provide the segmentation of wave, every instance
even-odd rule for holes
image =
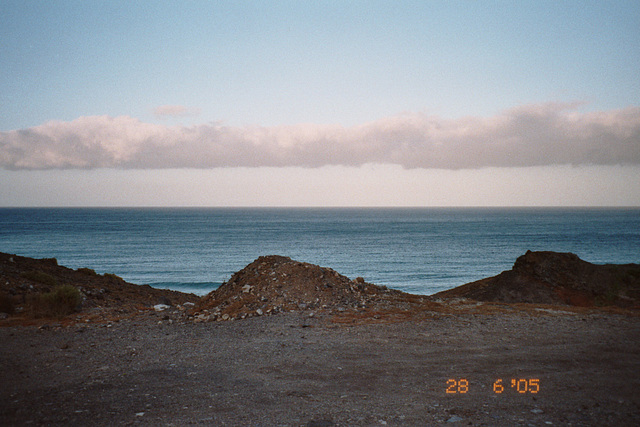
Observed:
[[[154,283],[148,283],[149,286],[160,289],[167,289],[181,292],[186,293],[190,293],[202,296],[218,288],[222,283],[218,282],[187,282],[189,283],[181,282],[156,282]]]

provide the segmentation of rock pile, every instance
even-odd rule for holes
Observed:
[[[482,301],[517,303],[555,304],[588,307],[599,306],[615,306],[627,308],[640,308],[640,264],[616,265],[597,265],[584,261],[574,254],[545,251],[536,252],[528,251],[525,255],[519,257],[511,270],[503,272],[499,275],[474,282],[446,291],[435,294],[436,298],[462,297]]]
[[[368,283],[361,277],[351,280],[331,269],[307,263],[295,261],[287,257],[273,255],[260,257],[232,276],[229,281],[202,298],[194,309],[193,313],[196,321],[228,320],[293,311],[309,311],[310,315],[317,311],[334,312],[373,310],[384,310],[393,307],[397,308],[404,303],[406,309],[414,300],[425,303],[427,299]]]

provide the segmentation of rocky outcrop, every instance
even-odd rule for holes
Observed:
[[[87,268],[72,269],[58,265],[56,259],[36,259],[8,254],[0,252],[0,312],[20,316],[28,313],[25,309],[30,299],[37,295],[50,292],[62,285],[71,285],[79,291],[82,299],[80,312],[73,316],[73,318],[90,316],[95,320],[100,321],[138,313],[141,310],[153,310],[153,305],[162,304],[175,306],[197,301],[199,296],[191,294],[153,288],[147,285],[132,284],[113,274],[97,274],[94,270]]]
[[[569,253],[529,252],[517,259],[512,270],[430,296],[410,294],[367,283],[361,276],[352,280],[331,269],[274,255],[261,257],[234,274],[229,281],[204,297],[132,284],[112,274],[100,275],[87,267],[74,270],[58,265],[55,259],[40,260],[0,253],[0,320],[4,322],[24,315],[25,304],[35,295],[50,292],[60,285],[72,285],[82,296],[81,312],[71,315],[75,320],[106,321],[145,312],[171,319],[171,315],[202,321],[230,320],[294,311],[305,311],[310,316],[323,312],[347,318],[351,316],[379,319],[406,319],[427,316],[434,311],[446,311],[461,298],[489,302],[551,304],[579,306],[614,306],[640,309],[640,265],[594,265]]]
[[[428,304],[427,298],[368,283],[361,277],[352,280],[331,269],[293,260],[287,257],[274,255],[260,257],[232,276],[229,281],[202,298],[194,310],[195,318],[203,321],[226,320],[294,311],[327,311],[342,312],[348,310],[386,310],[403,306],[407,308],[412,304]]]
[[[482,301],[517,303],[559,304],[577,306],[616,306],[630,308],[640,307],[640,264],[616,265],[597,265],[582,260],[575,254],[544,251],[538,252],[529,251],[524,255],[519,257],[511,270],[503,272],[496,276],[484,279],[432,295],[437,298],[462,297]]]

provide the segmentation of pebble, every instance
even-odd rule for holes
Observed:
[[[456,415],[454,415],[448,419],[447,422],[450,423],[460,422],[463,421],[463,418]]]
[[[158,305],[154,305],[154,309],[156,312],[160,312],[165,310],[169,308],[170,308],[170,306],[166,304],[156,304]]]

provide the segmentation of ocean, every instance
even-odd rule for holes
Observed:
[[[640,208],[0,208],[0,251],[35,258],[57,258],[59,264],[70,268],[89,267],[100,273],[113,273],[130,282],[202,295],[216,288],[233,274],[260,256],[276,254],[331,268],[351,278],[362,276],[368,282],[418,294],[430,294],[494,275],[511,268],[516,258],[529,250],[545,250],[574,253],[592,263],[640,263]]]

